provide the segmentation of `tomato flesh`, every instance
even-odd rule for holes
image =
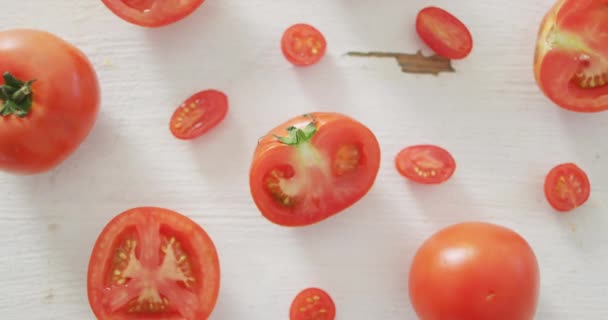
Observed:
[[[579,167],[572,163],[565,163],[557,166],[550,170],[546,177],[544,188],[546,198],[553,208],[558,211],[565,212],[573,210],[582,205],[587,201],[590,195],[590,184],[587,174]]]
[[[103,3],[116,15],[127,22],[144,27],[159,27],[171,24],[181,20],[188,16],[198,8],[205,0],[102,0]]]
[[[171,118],[170,123],[170,129],[172,133],[176,138],[186,140],[194,139],[214,128],[224,119],[228,111],[228,103],[227,96],[222,92],[215,90],[206,90],[196,93],[190,97],[176,109]]]
[[[450,153],[446,150],[438,146],[432,145],[415,145],[402,149],[395,158],[395,166],[400,174],[409,179],[418,183],[427,184],[439,184],[448,180],[454,174],[456,167],[456,162]]]
[[[307,288],[298,293],[291,304],[290,311],[290,320],[335,320],[336,310],[333,300],[327,292],[318,288]]]
[[[317,63],[325,55],[327,44],[325,39],[321,32],[312,26],[307,24],[295,24],[285,31],[281,41],[282,52],[288,61],[297,66],[308,66]]]
[[[214,307],[219,289],[219,264],[216,250],[212,241],[204,231],[191,220],[176,212],[160,208],[134,208],[119,215],[111,221],[101,233],[94,248],[89,265],[88,282],[89,301],[96,316],[100,319],[189,319],[206,319]]]
[[[468,56],[472,50],[473,46],[473,41],[471,33],[465,25],[457,18],[450,13],[440,8],[431,6],[423,9],[418,13],[416,21],[416,30],[421,39],[432,49],[439,55],[451,59],[462,59]]]

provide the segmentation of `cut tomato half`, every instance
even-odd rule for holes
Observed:
[[[220,286],[220,267],[216,249],[211,239],[203,229],[190,219],[176,212],[167,209],[150,207],[140,207],[123,212],[108,223],[99,236],[90,258],[87,281],[89,302],[96,317],[101,320],[200,320],[208,318],[215,306]]]
[[[336,313],[336,307],[330,295],[325,291],[319,288],[307,288],[298,293],[291,304],[290,311],[290,320],[334,320]]]
[[[440,8],[431,6],[423,9],[418,13],[416,21],[416,30],[421,39],[434,51],[439,55],[449,59],[462,59],[469,55],[473,47],[473,39],[469,30],[466,25],[453,15],[445,10]]]
[[[349,207],[360,199],[370,190],[378,173],[380,162],[380,149],[377,139],[369,129],[359,122],[347,116],[336,113],[313,113],[291,119],[277,127],[260,140],[255,151],[250,171],[250,188],[253,199],[258,208],[265,217],[276,224],[287,226],[301,226],[313,224],[326,219]]]
[[[398,172],[403,176],[418,183],[427,184],[439,184],[448,180],[454,174],[456,167],[456,162],[450,153],[446,150],[438,146],[432,145],[415,145],[402,149],[395,158],[395,165]]]
[[[102,0],[103,3],[116,15],[127,22],[144,27],[160,27],[174,23],[183,19],[196,10],[205,0]]]
[[[282,52],[288,61],[297,66],[308,66],[317,63],[325,54],[327,45],[326,40],[320,31],[308,24],[295,24],[285,31],[281,41]]]
[[[544,187],[545,196],[552,207],[558,211],[565,212],[573,210],[578,207],[582,206],[588,199],[590,195],[590,183],[588,177],[584,171],[574,163],[565,163],[557,166],[550,170],[546,177]]]
[[[170,120],[170,129],[172,133],[176,138],[186,140],[194,139],[202,135],[217,126],[226,116],[229,108],[227,96],[222,92],[215,90],[206,90],[194,94],[181,104],[174,112]]]

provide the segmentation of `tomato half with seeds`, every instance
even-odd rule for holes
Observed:
[[[98,320],[150,320],[154,319],[175,320],[202,320],[208,318],[215,306],[220,286],[220,268],[218,256],[213,241],[203,229],[193,221],[177,212],[163,208],[149,207],[141,207],[128,210],[120,214],[109,222],[98,237],[90,258],[87,283],[89,303]]]
[[[421,39],[434,51],[439,55],[449,59],[462,59],[468,56],[472,50],[473,46],[473,39],[469,30],[466,25],[453,15],[445,10],[441,8],[431,6],[423,9],[418,13],[416,20],[416,30]]]
[[[550,170],[545,179],[544,190],[546,198],[552,207],[558,211],[565,212],[573,210],[583,205],[589,199],[591,187],[590,182],[587,175],[580,167],[573,163],[564,163],[557,166]]]
[[[327,46],[326,39],[320,31],[311,25],[300,23],[290,27],[284,32],[281,43],[282,52],[288,61],[297,66],[308,66],[316,63],[321,60],[325,54]]]
[[[535,79],[542,92],[554,103],[560,107],[571,111],[588,113],[608,110],[608,3],[604,0],[559,0],[542,19],[537,42],[534,63]]]
[[[178,107],[173,114],[170,121],[170,129],[172,133],[176,138],[186,140],[194,139],[214,128],[224,119],[228,111],[228,100],[225,94],[216,90],[206,90],[197,93],[191,96]]]
[[[188,16],[198,8],[205,0],[102,0],[103,3],[116,15],[127,22],[144,27],[159,27],[171,24],[181,20]]]
[[[250,188],[253,199],[261,213],[270,221],[282,226],[302,226],[314,224],[333,216],[360,200],[371,188],[375,181],[380,166],[380,149],[378,141],[372,131],[361,123],[345,115],[337,113],[318,112],[296,117],[289,120],[275,128],[259,140],[250,169]]]
[[[435,145],[415,145],[402,149],[395,158],[395,164],[396,168],[401,175],[415,182],[425,184],[439,184],[444,182],[451,178],[456,169],[456,163],[452,155],[445,149]]]
[[[298,293],[294,299],[290,308],[290,320],[335,320],[336,308],[332,298],[327,292],[319,288],[307,288]]]

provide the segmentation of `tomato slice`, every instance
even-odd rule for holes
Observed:
[[[546,177],[544,187],[545,196],[552,207],[558,211],[565,212],[570,211],[584,204],[588,199],[590,195],[590,183],[588,177],[584,171],[574,163],[565,163],[557,166],[550,170]]]
[[[144,27],[160,27],[174,23],[183,19],[196,10],[205,0],[102,0],[103,3],[116,15],[127,22]]]
[[[456,162],[450,153],[446,150],[438,146],[432,145],[415,145],[402,149],[395,158],[395,164],[396,168],[401,175],[418,183],[427,184],[439,184],[448,180],[454,174],[456,167]]]
[[[260,140],[256,149],[250,170],[250,188],[253,199],[261,213],[270,221],[283,226],[301,226],[310,225],[326,219],[349,207],[360,199],[370,190],[378,173],[380,162],[380,149],[379,144],[373,133],[364,125],[345,115],[334,113],[313,113],[291,119],[277,127]]]
[[[335,305],[329,294],[323,290],[318,288],[307,288],[298,293],[294,299],[290,308],[290,320],[331,320],[335,319],[336,311]]]
[[[282,52],[288,61],[297,66],[308,66],[317,63],[325,54],[327,45],[326,40],[320,31],[308,24],[295,24],[287,29],[284,33],[281,42]]]
[[[167,209],[150,207],[129,209],[112,219],[99,235],[91,255],[88,272],[88,292],[89,302],[96,317],[101,320],[150,320],[154,319],[175,320],[196,320],[207,319],[215,305],[219,291],[220,279],[220,269],[217,252],[211,239],[201,227],[188,218],[178,213]]]
[[[225,117],[228,111],[228,100],[225,94],[216,90],[206,90],[197,93],[191,96],[176,109],[171,118],[170,123],[170,129],[172,133],[176,138],[186,140],[197,138],[218,125]]]
[[[450,13],[440,8],[431,6],[423,9],[418,13],[416,21],[416,30],[421,39],[433,50],[439,55],[451,59],[462,59],[468,56],[472,50],[473,46],[473,41],[472,36],[469,30],[460,20]]]
[[[608,7],[605,0],[560,0],[551,9],[544,18],[541,24],[538,36],[534,61],[535,79],[542,92],[554,103],[564,109],[577,112],[596,112],[608,110]]]

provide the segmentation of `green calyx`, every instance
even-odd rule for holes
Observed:
[[[16,78],[9,72],[5,72],[3,76],[5,84],[0,86],[0,98],[3,102],[0,106],[0,116],[7,116],[13,114],[22,118],[28,115],[32,106],[33,94],[31,86],[36,80],[22,81]]]
[[[295,146],[299,145],[310,140],[315,133],[317,132],[317,128],[314,121],[313,121],[303,128],[299,128],[292,126],[288,128],[287,127],[288,135],[284,137],[275,136],[279,141],[285,144]]]

